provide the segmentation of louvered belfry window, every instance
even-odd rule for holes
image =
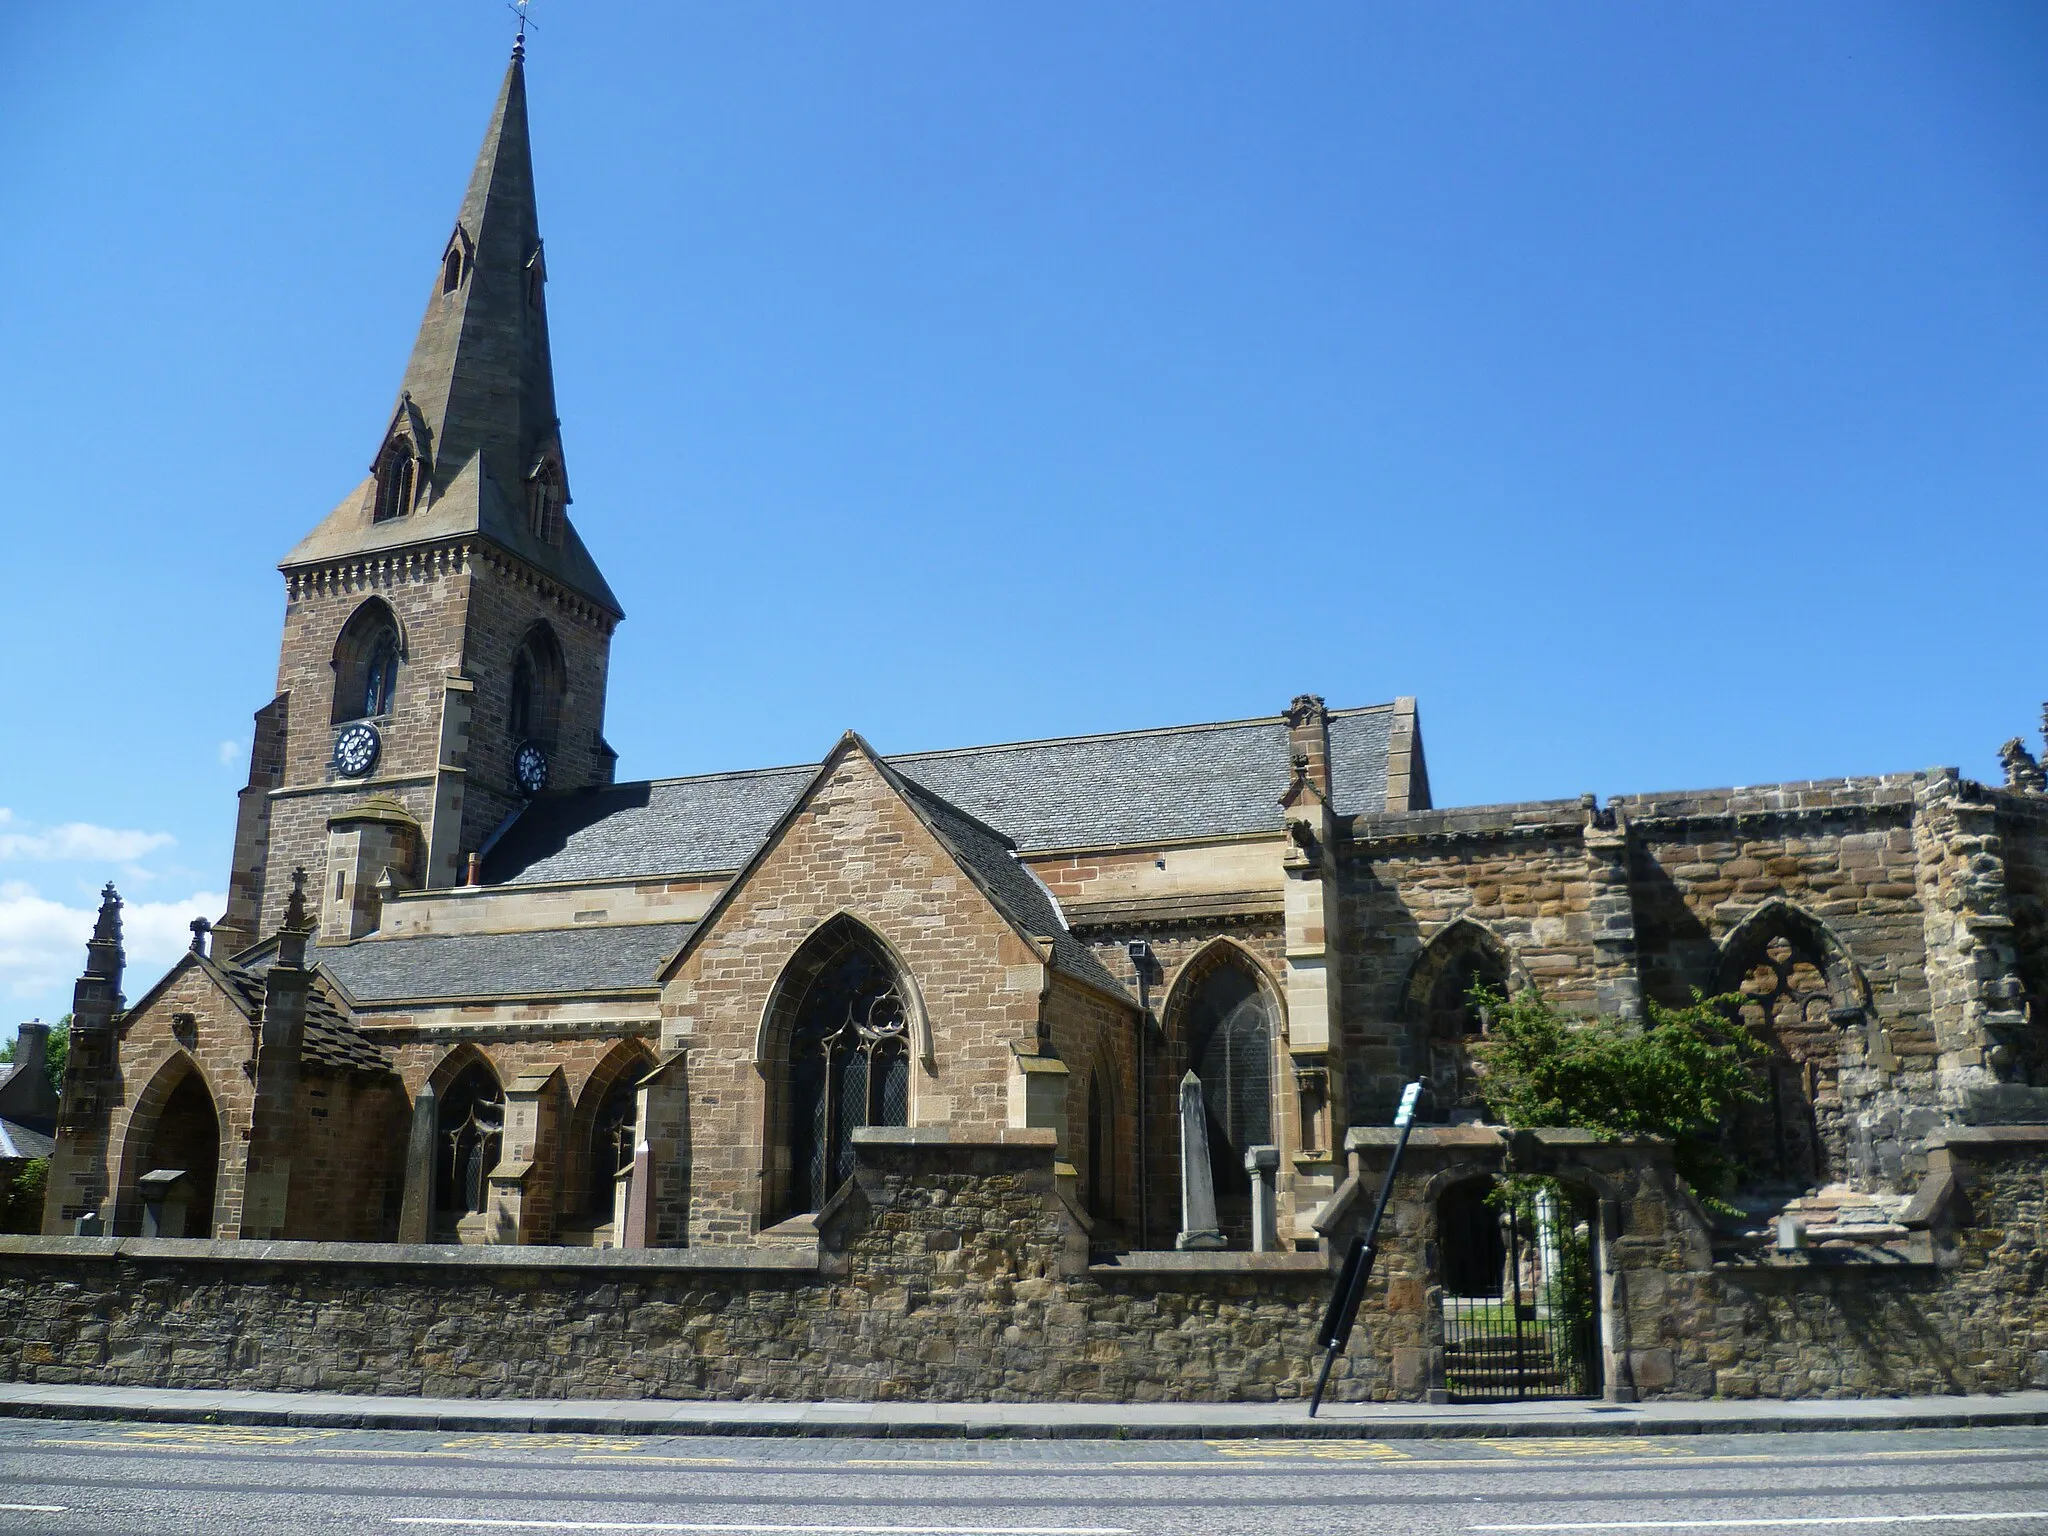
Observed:
[[[1204,980],[1190,1010],[1189,1046],[1191,1066],[1200,1080],[1208,1116],[1212,1159],[1219,1189],[1233,1189],[1246,1182],[1242,1159],[1248,1147],[1272,1144],[1272,1096],[1274,1020],[1264,992],[1254,977],[1237,965],[1226,965]]]
[[[907,1125],[909,1074],[907,1014],[892,966],[872,944],[850,934],[845,944],[819,971],[799,1004],[792,1034],[789,1066],[791,1167],[798,1209],[819,1210],[852,1172],[852,1131],[865,1126]]]

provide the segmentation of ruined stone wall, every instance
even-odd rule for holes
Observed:
[[[1947,1131],[1931,1148],[1932,1178],[1954,1177],[1954,1189],[1934,1233],[1930,1264],[1885,1265],[1831,1262],[1827,1252],[1669,1274],[1632,1317],[1637,1344],[1671,1361],[1673,1396],[1798,1398],[2013,1391],[2048,1385],[2048,1126]]]
[[[1476,923],[1508,950],[1516,974],[1560,1004],[1592,1011],[1598,999],[1599,978],[1591,911],[1594,892],[1584,843],[1585,811],[1576,801],[1355,818],[1354,840],[1341,866],[1343,966],[1342,1090],[1352,1125],[1387,1124],[1404,1082],[1429,1070],[1407,1004],[1407,986],[1427,945],[1460,918]]]
[[[2011,1044],[2017,1070],[2029,1086],[2048,1087],[2048,798],[2011,796],[2003,798],[2002,834],[2010,914],[2013,921],[2017,973],[2026,993],[2026,1022]]]

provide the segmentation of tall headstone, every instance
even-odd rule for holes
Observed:
[[[413,1105],[407,1148],[405,1182],[398,1237],[401,1243],[426,1243],[432,1240],[434,1187],[436,1166],[438,1119],[437,1095],[431,1082],[423,1086]]]
[[[1215,1250],[1225,1248],[1226,1241],[1218,1222],[1207,1129],[1207,1115],[1199,1077],[1190,1069],[1181,1080],[1179,1105],[1183,1222],[1175,1243],[1178,1250]]]

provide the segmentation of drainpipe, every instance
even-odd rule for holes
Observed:
[[[1148,941],[1135,939],[1128,942],[1127,951],[1134,969],[1139,990],[1140,1012],[1136,1028],[1136,1132],[1138,1147],[1137,1189],[1139,1246],[1141,1250],[1150,1248],[1149,1149],[1146,1108],[1148,1095],[1147,1050],[1150,1017],[1149,989],[1162,972]]]

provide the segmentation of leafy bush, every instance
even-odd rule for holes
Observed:
[[[29,1159],[20,1165],[12,1180],[0,1185],[0,1232],[33,1234],[41,1230],[48,1166],[47,1159]]]
[[[1746,1031],[1732,1022],[1738,997],[1708,997],[1695,989],[1691,1005],[1673,1010],[1651,1001],[1646,1022],[1566,1015],[1529,989],[1509,998],[1482,986],[1473,989],[1473,1001],[1491,1021],[1487,1037],[1473,1047],[1479,1090],[1493,1119],[1513,1128],[1564,1127],[1589,1130],[1608,1137],[1655,1136],[1672,1142],[1676,1169],[1703,1199],[1717,1206],[1742,1172],[1722,1146],[1722,1132],[1742,1102],[1758,1100],[1745,1059],[1760,1049]]]

